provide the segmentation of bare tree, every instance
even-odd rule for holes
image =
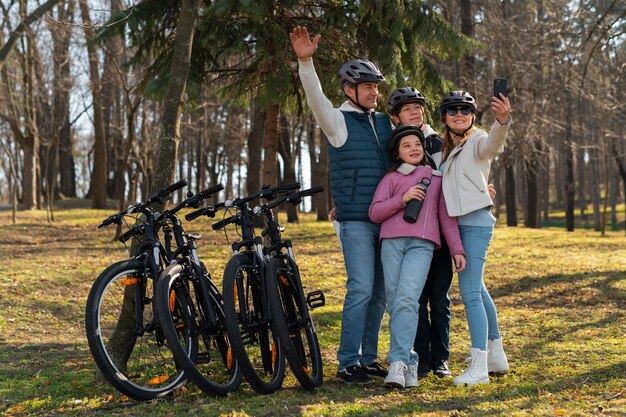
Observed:
[[[90,190],[92,197],[92,208],[106,208],[107,190],[108,175],[107,168],[107,152],[105,140],[105,131],[101,92],[101,83],[96,45],[92,41],[94,37],[94,33],[89,11],[87,0],[79,0],[80,11],[83,22],[83,27],[85,35],[88,54],[90,79],[90,86],[92,95],[93,107],[94,140],[93,169]]]

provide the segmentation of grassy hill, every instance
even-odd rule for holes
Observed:
[[[95,225],[112,212],[67,207],[55,212],[55,223],[48,223],[45,211],[19,212],[17,225],[11,223],[11,211],[0,211],[0,246],[3,254],[0,270],[0,414],[9,416],[148,415],[164,416],[189,415],[224,416],[477,416],[492,415],[581,416],[596,415],[625,416],[626,404],[626,238],[623,231],[611,232],[605,237],[587,229],[571,233],[554,229],[533,230],[498,226],[488,257],[486,283],[498,307],[502,332],[512,371],[492,378],[491,384],[475,388],[452,387],[450,381],[431,377],[412,390],[389,390],[380,382],[366,388],[344,386],[334,380],[345,276],[342,260],[331,224],[303,214],[300,224],[286,224],[285,235],[293,240],[307,288],[324,290],[328,305],[313,312],[325,360],[324,385],[312,394],[301,389],[289,372],[282,390],[269,396],[259,396],[246,384],[228,398],[209,397],[191,385],[174,399],[140,404],[118,394],[110,385],[97,383],[83,328],[85,300],[93,280],[109,264],[127,256],[121,244],[111,242],[113,229],[98,230]],[[190,231],[202,232],[201,255],[218,283],[229,253],[224,234],[213,232],[205,219],[189,224]],[[452,293],[451,368],[456,376],[462,371],[469,346],[467,326],[455,276]],[[386,318],[381,332],[380,357],[383,361],[389,344]],[[235,239],[234,229],[227,237]]]

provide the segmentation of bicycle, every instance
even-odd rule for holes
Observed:
[[[126,216],[137,214],[144,218],[136,218],[136,224],[117,239],[124,244],[133,237],[142,238],[139,250],[128,259],[112,264],[97,277],[91,289],[86,303],[85,322],[86,335],[92,356],[103,377],[120,392],[134,399],[142,401],[170,395],[185,384],[186,378],[174,359],[166,343],[154,311],[153,301],[155,288],[154,284],[162,270],[174,257],[171,251],[171,229],[160,224],[158,220],[159,214],[151,206],[155,204],[164,204],[175,191],[188,184],[183,180],[155,193],[146,201],[134,205],[105,219],[97,228],[115,224],[121,224]],[[177,335],[187,354],[192,358],[197,348],[197,340],[191,333],[191,326],[184,326],[178,329]],[[164,233],[163,242],[159,236],[159,229]]]
[[[224,324],[225,320],[222,296],[213,282],[209,273],[198,257],[195,239],[189,239],[179,245],[177,252],[181,254],[162,273],[158,280],[155,303],[163,332],[178,363],[192,382],[207,394],[223,396],[238,389],[241,382],[241,373],[240,368],[232,353],[231,343]],[[192,335],[198,338],[198,352],[193,358],[188,355],[178,336],[179,327],[190,327]],[[185,215],[186,220],[192,220],[204,215],[210,218],[214,217],[216,211],[225,204],[221,203],[215,206],[206,207]],[[199,201],[191,199],[164,213],[163,216],[171,216],[183,207],[199,207]],[[181,227],[176,218],[177,227]]]
[[[272,326],[284,350],[286,358],[294,375],[304,389],[312,390],[320,386],[323,380],[323,367],[318,339],[309,310],[325,305],[324,294],[319,290],[310,292],[305,296],[298,266],[295,260],[293,246],[291,240],[282,240],[281,232],[285,229],[280,227],[272,209],[286,203],[300,204],[302,198],[323,191],[322,186],[293,193],[263,206],[257,211],[264,215],[266,227],[262,234],[268,236],[270,244],[266,248],[267,263],[266,272],[266,280],[271,311]]]
[[[236,208],[236,214],[212,225],[215,231],[233,223],[241,226],[241,240],[231,244],[233,255],[225,267],[223,281],[224,312],[226,329],[232,343],[232,347],[243,375],[257,393],[268,394],[280,389],[284,380],[285,362],[283,350],[271,325],[271,315],[265,280],[265,261],[261,236],[255,236],[253,222],[254,212],[247,203],[257,198],[271,198],[280,193],[299,188],[299,184],[287,186],[266,188],[255,194],[226,203],[225,208]]]

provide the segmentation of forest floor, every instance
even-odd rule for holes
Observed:
[[[626,416],[626,237],[623,230],[608,232],[604,238],[592,230],[532,229],[497,226],[488,257],[485,280],[499,310],[500,327],[512,371],[492,377],[490,384],[469,388],[451,386],[451,380],[428,377],[412,390],[390,390],[379,381],[367,387],[344,386],[335,380],[345,272],[331,223],[315,221],[313,215],[302,215],[299,224],[286,224],[285,237],[292,238],[307,290],[320,289],[326,294],[327,305],[313,311],[324,360],[324,384],[314,392],[303,391],[289,371],[282,390],[262,397],[244,383],[238,391],[226,397],[209,397],[190,384],[175,398],[142,403],[130,400],[105,383],[97,383],[84,331],[85,299],[94,280],[108,264],[126,258],[124,247],[111,241],[114,229],[95,229],[100,221],[116,210],[91,210],[84,208],[61,208],[55,212],[55,222],[48,222],[45,211],[18,212],[16,225],[11,222],[11,211],[0,211],[0,244],[2,259],[0,271],[0,416],[132,416],[139,415],[162,416],[191,415],[222,416],[505,416]],[[452,287],[451,368],[455,376],[462,372],[470,341],[456,278]],[[200,253],[217,283],[230,252],[223,233],[213,232],[205,220],[189,224],[190,231],[203,232]],[[380,360],[384,360],[388,347],[388,329],[385,315],[380,340]]]

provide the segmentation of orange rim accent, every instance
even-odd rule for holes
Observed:
[[[230,348],[227,350],[226,357],[227,363],[227,367],[229,370],[232,369],[233,363],[233,356],[232,351]]]
[[[148,384],[151,385],[157,385],[162,383],[168,379],[170,377],[167,375],[162,375],[153,378],[148,381]]]
[[[135,285],[139,283],[140,282],[140,278],[134,277],[130,277],[126,278],[121,281],[121,285],[126,286]]]
[[[170,312],[173,312],[175,307],[175,300],[176,296],[175,291],[171,291],[170,293],[169,300],[169,304]]]
[[[277,362],[277,355],[276,344],[273,340],[272,345],[272,364],[274,364],[274,366]]]
[[[238,289],[237,284],[235,281],[234,288],[234,296],[235,304],[237,303],[238,295]]]

